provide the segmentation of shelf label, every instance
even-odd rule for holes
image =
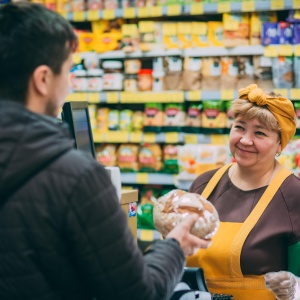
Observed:
[[[177,132],[167,132],[165,135],[165,142],[168,143],[178,143],[179,139],[179,136]]]
[[[102,132],[100,132],[96,130],[94,130],[93,133],[93,138],[95,143],[100,143],[105,141],[105,134]]]
[[[75,52],[74,54],[73,52],[72,59],[74,64],[79,64],[81,61],[82,60],[81,55],[79,52]]]
[[[219,13],[223,13],[230,12],[230,2],[220,2],[219,4],[218,2],[217,12]]]
[[[290,92],[290,99],[293,100],[300,100],[300,89],[291,89]]]
[[[170,94],[171,100],[170,98],[171,102],[179,103],[183,103],[184,101],[184,93],[182,92],[174,92]]]
[[[218,134],[213,134],[209,137],[211,138],[211,144],[216,145],[223,145],[225,144],[224,137],[222,134],[216,135]]]
[[[115,131],[110,131],[105,133],[105,142],[111,142],[124,143],[129,141],[127,132]]]
[[[138,173],[136,174],[137,180],[136,178],[136,183],[141,184],[147,184],[149,182],[148,177],[148,173]]]
[[[145,133],[144,136],[144,142],[149,143],[155,143],[156,141],[156,134],[152,133]]]
[[[103,19],[110,20],[115,18],[115,10],[111,9],[106,9],[104,10],[103,11]]]
[[[95,10],[89,10],[87,13],[87,20],[92,21],[96,21],[100,19],[99,11]]]
[[[61,14],[60,15],[66,19],[68,18],[68,12],[62,11],[57,13]]]
[[[144,18],[149,17],[149,7],[140,7],[142,8],[138,8],[138,12],[137,14],[139,18]]]
[[[279,10],[284,9],[284,0],[272,0],[271,3],[271,10]]]
[[[87,93],[83,93],[77,92],[79,93],[73,93],[71,98],[73,99],[71,100],[69,101],[85,101],[89,100],[87,98]]]
[[[200,101],[201,99],[201,90],[194,90],[192,91],[188,91],[187,100],[190,101]]]
[[[181,14],[181,6],[179,5],[171,5],[167,6],[167,15],[170,16],[177,16]]]
[[[300,0],[293,0],[293,5],[291,6],[295,9],[299,9],[300,7]]]
[[[294,55],[296,56],[300,56],[300,46],[299,45],[295,45],[294,48]]]
[[[253,1],[242,1],[241,11],[244,12],[250,12],[255,11],[255,2]]]
[[[276,94],[280,94],[281,96],[286,97],[288,96],[288,90],[286,89],[274,89],[274,91]]]
[[[126,18],[135,18],[135,13],[136,15],[135,8],[133,7],[128,7],[130,8],[125,8],[123,13],[123,17]]]
[[[88,102],[91,103],[99,103],[100,101],[100,94],[98,93],[89,93],[88,96]]]
[[[265,46],[264,52],[264,56],[267,57],[277,57],[278,55],[278,47],[276,46],[267,46],[266,48]]]
[[[184,138],[185,144],[198,144],[197,135],[195,134],[185,134]]]
[[[73,21],[84,21],[85,19],[85,12],[83,12],[77,11],[79,12],[74,12],[73,15]]]
[[[139,239],[142,241],[152,241],[154,240],[154,236],[153,232],[155,231],[151,230],[145,230],[141,229],[140,232]]]
[[[293,49],[292,45],[280,45],[279,48],[279,55],[282,56],[292,56],[293,54]]]
[[[232,89],[223,89],[225,90],[221,90],[221,100],[233,100],[234,98],[234,90]]]
[[[119,93],[115,92],[107,92],[106,95],[106,99],[107,97],[106,102],[109,103],[118,103],[119,101]]]
[[[132,132],[131,134],[130,132],[129,141],[129,142],[134,143],[141,143],[142,141],[142,133],[140,132]]]
[[[193,4],[191,5],[191,9],[190,14],[193,15],[199,15],[203,14],[204,9],[203,8],[203,4],[201,3],[196,3],[198,4]]]
[[[120,95],[120,102],[123,103],[131,103],[132,101],[131,93],[127,92],[121,92]]]
[[[150,15],[153,17],[159,17],[163,15],[163,13],[162,6],[154,6],[150,8]]]

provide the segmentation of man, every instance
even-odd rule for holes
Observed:
[[[177,226],[165,239],[154,244],[144,256],[139,251],[128,228],[126,218],[120,207],[115,190],[103,167],[73,148],[73,143],[68,136],[67,131],[55,118],[68,92],[68,75],[72,64],[71,55],[76,46],[76,38],[70,25],[63,18],[39,5],[23,3],[5,5],[0,8],[0,271],[0,300],[51,300],[68,299],[72,300],[109,299],[168,299],[181,277],[185,259],[184,254],[191,254],[195,248],[207,247],[209,243],[190,234],[190,230],[196,219],[195,215]]]

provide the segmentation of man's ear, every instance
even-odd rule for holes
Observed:
[[[40,94],[42,96],[46,96],[49,92],[50,84],[52,76],[53,76],[52,71],[48,66],[44,65],[39,65],[34,71],[32,75],[32,83],[34,90],[35,88],[36,93]]]

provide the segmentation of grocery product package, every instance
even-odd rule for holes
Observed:
[[[223,23],[221,22],[214,21],[210,21],[207,23],[208,31],[208,40],[209,46],[214,46],[223,47],[224,45],[223,27]]]
[[[110,144],[104,144],[95,148],[96,152],[97,161],[101,164],[105,166],[116,166],[117,159],[116,158],[116,153],[117,149],[116,145]]]
[[[238,77],[238,62],[236,57],[222,57],[221,60],[221,82],[220,89],[236,89],[237,85]]]
[[[207,22],[192,22],[191,25],[192,28],[191,29],[192,34],[191,37],[192,43],[192,47],[207,47],[209,46],[208,33],[208,27]]]
[[[164,129],[165,132],[169,132],[180,131],[185,124],[185,120],[186,114],[185,109],[183,104],[179,103],[175,103],[173,104],[166,104],[165,107]]]
[[[201,89],[201,58],[193,57],[185,57],[184,60],[182,75],[182,89],[185,90],[197,90]]]
[[[139,147],[138,145],[128,144],[124,144],[120,145],[117,151],[117,164],[121,171],[126,172],[134,172],[138,171],[138,155]]]
[[[205,91],[219,90],[220,89],[221,79],[221,67],[220,58],[216,57],[206,57],[202,59],[201,76],[201,80],[202,90]]]
[[[163,45],[165,49],[176,49],[179,47],[178,36],[178,32],[177,23],[169,22],[164,22],[162,26],[163,38]]]
[[[178,147],[179,146],[170,144],[171,145],[164,145],[163,148],[163,168],[164,172],[178,174]]]
[[[286,57],[280,56],[272,59],[273,64],[272,65],[272,69],[273,81],[275,88],[285,88],[289,89],[293,87],[294,77],[293,62],[293,58],[291,57]]]
[[[238,77],[236,89],[238,90],[247,86],[251,84],[255,83],[255,78],[253,60],[252,56],[239,56],[237,57],[238,71]]]
[[[145,145],[141,146],[141,147],[138,154],[139,170],[143,172],[157,172],[161,170],[162,168],[162,151],[160,145],[156,144],[152,144],[150,145]]]
[[[261,88],[266,91],[274,89],[274,86],[272,78],[272,59],[268,57],[260,56],[253,56],[253,60],[255,79],[255,83]]]
[[[144,116],[143,119],[144,131],[149,131],[160,132],[164,123],[164,116],[163,107],[161,103],[146,103],[145,106]]]
[[[133,52],[139,50],[139,33],[138,28],[136,24],[123,24],[122,27],[122,39],[121,48],[124,52],[128,53]]]
[[[165,75],[163,79],[164,85],[164,89],[167,90],[181,90],[182,88],[182,59],[179,57],[175,56],[171,56],[169,57],[165,57],[164,59],[165,71],[166,69]]]

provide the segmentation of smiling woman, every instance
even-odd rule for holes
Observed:
[[[300,180],[279,164],[275,158],[284,148],[295,133],[295,115],[293,105],[290,100],[272,93],[266,93],[254,84],[239,90],[239,99],[233,100],[231,108],[235,120],[230,133],[230,149],[236,163],[225,166],[220,169],[209,171],[199,176],[191,186],[190,192],[198,193],[210,201],[216,208],[220,217],[220,227],[213,239],[212,247],[204,251],[200,250],[194,255],[187,258],[187,266],[199,267],[203,268],[210,292],[232,294],[236,300],[247,300],[254,299],[275,300],[276,296],[272,291],[268,290],[265,284],[264,274],[280,270],[293,272],[300,276],[300,263],[295,254],[300,245],[300,221],[297,217],[300,213],[300,205],[298,198],[300,191]]]

